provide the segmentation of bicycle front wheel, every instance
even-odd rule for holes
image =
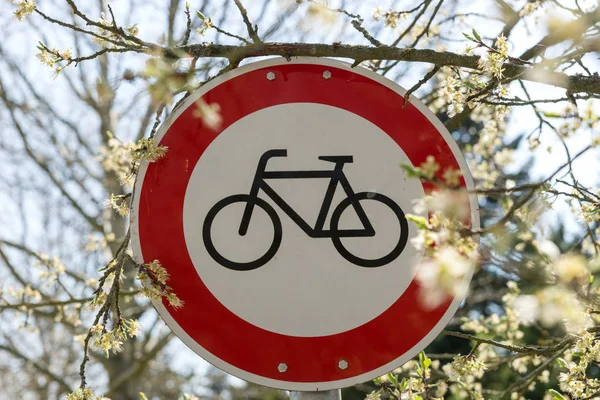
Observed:
[[[221,254],[215,247],[211,234],[211,228],[218,213],[228,206],[237,203],[248,203],[250,200],[250,196],[246,194],[240,194],[227,197],[216,203],[209,211],[205,219],[203,226],[203,240],[206,248],[211,257],[221,265],[229,269],[237,271],[249,271],[261,267],[273,258],[280,246],[282,238],[282,227],[280,219],[274,209],[267,202],[260,198],[253,199],[255,205],[263,210],[269,217],[273,225],[273,229],[274,233],[272,242],[265,254],[255,260],[240,262],[231,260]],[[232,232],[232,234],[238,234],[238,232]]]
[[[350,262],[358,266],[371,268],[385,265],[396,259],[402,252],[407,244],[408,236],[408,224],[404,213],[398,204],[388,197],[379,193],[371,192],[360,192],[348,197],[341,201],[332,214],[330,226],[334,246],[340,255]],[[374,201],[379,202],[390,208],[397,218],[399,225],[399,237],[397,242],[389,253],[377,258],[368,258],[360,257],[350,252],[341,241],[339,225],[341,216],[347,208],[361,201]]]

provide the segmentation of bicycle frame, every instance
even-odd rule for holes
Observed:
[[[318,159],[335,163],[334,168],[330,170],[278,171],[266,171],[266,166],[270,157],[287,157],[287,149],[274,149],[266,152],[260,158],[249,195],[250,199],[245,207],[239,230],[239,235],[245,235],[248,229],[256,198],[261,189],[266,194],[311,238],[323,238],[332,237],[333,234],[331,230],[324,229],[325,221],[331,207],[332,201],[339,182],[348,197],[353,198],[354,192],[343,170],[344,163],[352,163],[352,156],[322,156]],[[265,180],[272,179],[311,179],[313,178],[326,178],[330,179],[314,228],[310,226],[290,205],[285,202]],[[336,230],[334,234],[338,237],[374,237],[375,232],[364,210],[358,201],[352,201],[352,205],[364,229],[356,229]]]

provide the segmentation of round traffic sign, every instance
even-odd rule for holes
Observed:
[[[169,284],[185,305],[177,310],[162,302],[154,303],[163,319],[183,342],[212,364],[242,379],[287,390],[326,390],[348,386],[380,376],[412,358],[439,334],[458,308],[461,298],[450,299],[432,310],[419,299],[419,284],[414,278],[424,255],[409,243],[418,233],[404,215],[413,212],[414,203],[434,188],[429,183],[407,178],[400,164],[419,166],[431,155],[442,169],[462,170],[461,186],[474,189],[466,163],[448,131],[426,106],[414,99],[404,107],[405,89],[371,71],[328,59],[299,58],[290,60],[272,59],[246,65],[215,78],[190,95],[159,129],[155,138],[169,150],[164,158],[140,166],[131,213],[133,253],[139,263],[159,259],[171,276]],[[208,126],[198,115],[199,104],[220,106],[220,124]],[[470,196],[472,227],[478,228],[476,197]]]

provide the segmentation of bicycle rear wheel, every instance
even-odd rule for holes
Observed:
[[[332,215],[330,225],[332,242],[340,255],[350,262],[358,266],[370,268],[383,266],[393,261],[401,254],[405,247],[408,239],[408,224],[404,213],[398,204],[388,197],[379,193],[371,192],[360,192],[344,199],[340,203],[335,209]],[[341,216],[346,209],[357,202],[371,200],[380,202],[390,208],[396,216],[400,225],[400,235],[397,243],[389,253],[381,257],[370,259],[360,257],[353,254],[345,247],[341,240],[339,225]]]

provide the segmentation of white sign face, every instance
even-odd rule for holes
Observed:
[[[264,329],[285,335],[310,337],[337,334],[364,324],[392,305],[411,282],[415,271],[413,267],[423,256],[405,241],[415,236],[417,230],[408,228],[403,215],[396,215],[392,207],[376,198],[363,198],[358,202],[376,232],[373,236],[341,237],[340,241],[351,254],[366,260],[376,260],[388,255],[401,245],[401,253],[376,267],[358,265],[340,254],[332,242],[331,214],[348,194],[332,174],[338,167],[355,194],[367,192],[385,196],[401,209],[411,211],[415,200],[424,197],[423,188],[417,179],[407,179],[399,164],[411,162],[404,153],[385,132],[360,116],[332,106],[312,103],[295,103],[270,107],[246,116],[227,128],[212,142],[194,168],[187,188],[184,206],[185,239],[194,266],[215,297],[226,307],[245,320]],[[196,221],[206,221],[207,215],[216,204],[232,195],[248,195],[256,183],[268,185],[299,217],[289,215],[265,190],[259,189],[256,196],[264,201],[280,222],[279,239],[275,238],[274,222],[263,208],[255,206],[246,235],[238,233],[247,201],[239,201],[218,209],[210,228],[210,236],[217,253],[249,270],[241,272],[222,265],[203,247],[203,231]],[[350,204],[342,212],[338,226],[339,230],[364,229],[356,212]],[[317,177],[263,178],[258,183],[254,179],[263,172],[263,166],[265,172],[310,171],[324,175]],[[287,156],[270,158],[265,166],[258,164],[263,154],[274,149],[287,150]],[[274,240],[282,242],[270,258],[260,266],[249,265],[267,253]],[[352,156],[352,162],[338,163],[320,160],[320,156]],[[323,204],[328,210],[320,229],[315,229]],[[336,185],[334,193],[326,193],[329,185]],[[312,231],[304,232],[303,224]]]
[[[424,256],[409,243],[417,234],[415,226],[407,221],[405,213],[414,213],[414,203],[435,188],[431,183],[407,178],[401,164],[419,166],[432,155],[440,166],[439,177],[448,169],[461,171],[465,202],[471,204],[470,227],[478,229],[477,198],[466,194],[474,188],[469,173],[458,147],[438,119],[419,101],[404,102],[405,90],[375,73],[332,60],[301,58],[291,60],[273,59],[247,65],[215,78],[188,97],[156,133],[158,143],[168,147],[167,155],[156,162],[140,166],[131,212],[132,244],[137,263],[160,260],[171,276],[168,284],[185,305],[177,310],[162,302],[154,303],[165,322],[191,349],[216,366],[244,380],[288,390],[326,390],[350,386],[383,375],[414,357],[440,333],[456,311],[463,298],[450,298],[432,310],[425,305],[415,276]],[[218,130],[209,129],[197,116],[197,100],[220,106],[222,123]]]

